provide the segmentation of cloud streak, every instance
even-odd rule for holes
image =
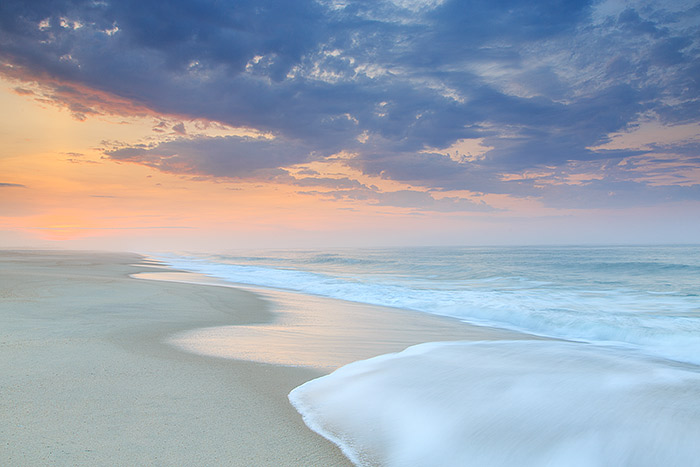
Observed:
[[[416,211],[423,211],[453,213],[466,212],[491,212],[500,211],[482,201],[476,202],[469,199],[457,197],[450,197],[436,198],[432,193],[416,190],[402,190],[381,192],[375,189],[364,186],[359,188],[340,190],[301,192],[304,194],[337,200],[352,201],[366,201],[375,206],[385,206],[403,208]]]
[[[169,173],[190,174],[218,177],[241,178],[252,177],[266,169],[275,169],[308,161],[312,156],[312,150],[302,144],[293,145],[286,141],[234,136],[214,137],[180,138],[158,144],[153,147],[142,145],[105,150],[105,154],[113,160],[143,164]]]

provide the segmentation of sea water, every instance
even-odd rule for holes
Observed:
[[[700,365],[700,247],[694,246],[421,248],[232,252],[224,254],[186,254],[158,256],[175,267],[209,274],[232,281],[454,317],[472,323],[503,327],[575,342],[494,342],[425,344],[399,353],[355,363],[298,388],[289,396],[310,427],[337,443],[360,465],[700,465],[700,449],[693,440],[700,438],[700,381],[696,364]]]
[[[646,247],[415,248],[335,250],[331,251],[309,250],[262,251],[221,254],[159,255],[161,259],[176,267],[212,275],[234,282],[279,288],[358,302],[395,307],[454,317],[471,323],[490,325],[558,338],[629,345],[653,355],[700,364],[700,246]]]
[[[610,347],[557,341],[534,341],[493,341],[420,344],[401,352],[349,364],[330,375],[309,382],[292,391],[289,399],[302,415],[308,426],[337,444],[357,465],[422,466],[614,466],[647,467],[700,465],[700,372]]]

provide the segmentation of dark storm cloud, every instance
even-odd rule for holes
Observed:
[[[672,2],[658,2],[607,12],[592,1],[452,0],[405,8],[389,1],[247,1],[225,2],[202,0],[151,1],[7,0],[0,4],[0,56],[5,74],[23,79],[65,84],[65,90],[51,94],[58,100],[64,99],[77,118],[86,118],[107,102],[80,102],[72,96],[85,87],[110,93],[156,111],[194,119],[201,118],[273,133],[274,143],[233,138],[176,140],[153,148],[121,148],[106,153],[112,158],[147,164],[165,171],[242,178],[256,171],[278,169],[300,162],[320,159],[342,150],[358,155],[349,163],[366,173],[437,189],[466,189],[479,192],[545,197],[543,190],[527,184],[504,183],[502,175],[530,168],[561,166],[571,161],[622,160],[639,152],[595,150],[615,132],[625,131],[643,115],[653,115],[666,124],[700,122],[700,8],[681,9]],[[457,162],[427,148],[446,148],[460,139],[481,138],[490,149],[478,163]],[[641,183],[625,191],[647,190],[641,200],[687,195],[662,193]],[[172,129],[184,136],[184,125]]]

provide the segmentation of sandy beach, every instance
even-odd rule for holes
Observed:
[[[522,334],[466,325],[456,320],[276,291],[256,293],[228,286],[203,284],[210,279],[175,272],[135,254],[39,251],[0,251],[0,419],[0,465],[351,465],[335,446],[307,428],[286,397],[292,389],[349,361],[401,350],[412,344],[435,340],[514,339]],[[237,334],[246,342],[244,356],[231,341]],[[149,280],[131,277],[140,274],[157,274]],[[193,347],[183,350],[183,339]]]

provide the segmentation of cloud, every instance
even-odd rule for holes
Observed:
[[[411,208],[420,208],[421,210],[441,212],[490,212],[498,210],[482,202],[474,202],[468,199],[456,197],[447,197],[438,199],[434,198],[432,194],[425,192],[413,190],[399,190],[399,191],[380,193],[377,195],[378,205]]]
[[[150,147],[144,145],[115,148],[105,150],[105,154],[114,161],[137,163],[158,169],[165,172],[216,177],[242,178],[255,176],[265,169],[274,169],[308,161],[314,156],[311,150],[302,144],[286,141],[234,136],[210,137],[180,138]]]
[[[26,186],[21,184],[11,183],[4,182],[0,182],[0,188],[26,188]]]
[[[15,87],[14,90],[15,93],[19,95],[33,95],[34,93],[32,90],[18,87]]]
[[[595,180],[583,185],[565,186],[554,186],[544,189],[543,198],[547,206],[558,208],[592,209],[605,208],[622,209],[640,205],[652,205],[666,202],[691,201],[700,201],[700,184],[688,186],[651,186],[641,183],[629,181],[618,181],[614,182],[602,180]]]
[[[304,194],[323,197],[338,200],[356,200],[367,201],[376,206],[386,206],[412,209],[421,211],[444,212],[493,212],[499,210],[482,201],[476,202],[466,198],[454,197],[435,198],[432,193],[416,190],[402,190],[383,192],[365,186],[359,188],[325,191],[314,191],[300,192]]]
[[[229,177],[251,176],[262,170],[279,170],[291,164],[320,159],[341,151],[356,155],[348,163],[368,174],[414,183],[427,189],[464,189],[481,192],[544,196],[542,190],[524,183],[503,183],[503,175],[539,167],[562,167],[573,161],[620,160],[641,154],[636,150],[603,151],[590,149],[608,143],[611,134],[624,132],[649,115],[667,125],[700,121],[700,8],[669,2],[629,1],[623,10],[611,1],[558,0],[551,2],[456,0],[424,2],[390,1],[248,1],[180,0],[165,3],[152,1],[6,0],[0,6],[0,73],[26,82],[35,81],[45,86],[41,97],[67,106],[79,120],[103,112],[155,112],[255,129],[275,136],[274,142],[230,139],[187,139],[181,122],[170,128],[183,138],[153,147],[125,147],[108,151],[109,158],[145,164],[163,171]],[[463,139],[478,139],[491,148],[478,163],[454,161],[443,155],[422,153],[427,148],[446,148]],[[661,200],[667,195],[651,190]]]
[[[321,187],[339,190],[368,188],[357,180],[353,180],[347,177],[338,178],[318,177],[303,177],[305,178],[296,179],[290,178],[288,182],[293,185],[301,187]],[[281,178],[277,178],[276,181],[286,181]]]
[[[186,130],[183,122],[176,123],[178,124],[173,125],[172,130],[176,133],[180,135],[184,135],[186,134]]]

